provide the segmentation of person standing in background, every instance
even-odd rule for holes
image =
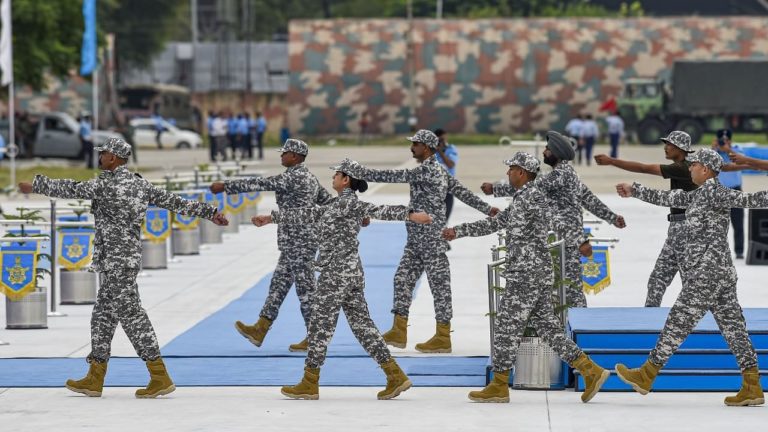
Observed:
[[[733,227],[734,243],[734,252],[737,259],[744,259],[744,208],[730,208],[730,220]],[[719,129],[716,133],[716,138],[712,145],[712,149],[716,151],[722,158],[725,164],[731,163],[729,153],[743,153],[740,147],[732,144],[732,131],[729,129]],[[724,186],[738,191],[742,191],[742,173],[739,171],[728,171],[722,170],[718,176],[720,183]]]
[[[83,155],[88,169],[94,169],[94,162],[93,158],[94,148],[91,123],[89,117],[89,113],[82,112],[79,121],[79,135],[81,142]]]
[[[618,158],[618,147],[621,140],[625,133],[625,126],[623,120],[617,111],[613,111],[605,120],[607,124],[609,139],[611,148],[610,153],[610,158]]]
[[[256,129],[256,137],[258,149],[258,159],[261,160],[263,159],[263,143],[264,135],[266,131],[267,127],[267,122],[261,111],[257,112]]]
[[[580,166],[582,162],[582,150],[586,151],[586,164],[590,167],[592,156],[593,148],[596,140],[600,133],[597,124],[591,115],[587,113],[581,131],[578,154],[578,162]]]
[[[213,111],[209,111],[206,124],[207,127],[208,141],[210,153],[210,160],[214,162],[217,152],[217,143],[216,143],[213,131],[214,129],[214,123],[216,120],[216,113]]]
[[[238,117],[238,123],[237,127],[238,133],[239,145],[241,154],[241,158],[245,158],[247,154],[249,159],[252,159],[252,148],[250,144],[249,122],[247,113],[243,112]]]
[[[227,123],[227,136],[229,145],[231,152],[232,158],[235,159],[238,145],[237,126],[237,119],[234,114],[230,111],[228,116]]]
[[[455,146],[447,142],[446,133],[443,129],[438,128],[434,132],[438,139],[438,146],[436,150],[436,158],[441,165],[443,165],[450,175],[455,178],[456,176],[456,165],[459,157],[458,152]],[[447,193],[445,201],[446,205],[446,224],[451,214],[454,201],[454,196],[450,192]]]
[[[152,116],[153,121],[154,119],[154,123],[156,134],[155,138],[158,149],[163,149],[161,140],[162,132],[164,131],[163,118],[156,110]]]

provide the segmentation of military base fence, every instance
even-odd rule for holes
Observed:
[[[91,236],[87,245],[78,244],[74,249],[87,254],[78,263],[89,263],[93,253],[92,240],[94,222],[90,216],[82,220],[80,214],[91,211],[88,204],[60,206],[55,199],[50,199],[49,205],[24,206],[25,210],[49,210],[48,220],[26,219],[0,219],[0,228],[7,232],[10,227],[16,227],[31,234],[0,237],[0,254],[3,258],[2,278],[3,288],[10,279],[10,272],[16,272],[13,279],[26,287],[12,298],[6,289],[6,329],[47,329],[47,317],[66,317],[59,309],[59,304],[94,304],[99,275],[87,270],[85,264],[75,267],[76,272],[61,268],[60,263],[65,252],[59,238],[62,228],[90,230],[87,234]],[[200,223],[199,218],[174,215],[164,209],[157,209],[158,220],[150,219],[150,206],[142,231],[142,277],[151,276],[144,269],[166,269],[168,262],[177,262],[176,255],[196,255],[210,243],[222,243],[224,228],[211,223]],[[228,163],[218,163],[210,167],[200,167],[190,171],[167,174],[150,182],[189,199],[204,200],[229,216],[230,225],[249,224],[252,217],[258,214],[259,192],[231,195],[210,193],[207,188],[210,182],[263,175],[252,162],[237,161]],[[35,241],[32,273],[23,266],[5,266],[6,244],[17,245]],[[40,245],[48,241],[49,249],[50,273],[43,277],[49,284],[38,283],[35,271],[38,269]],[[61,221],[61,215],[76,216],[75,221]],[[0,345],[9,345],[1,340]],[[66,287],[68,281],[71,290]]]

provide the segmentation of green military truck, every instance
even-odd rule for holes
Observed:
[[[639,141],[645,144],[656,143],[671,130],[683,130],[690,134],[693,143],[698,143],[704,133],[727,127],[736,132],[765,133],[768,129],[768,60],[683,60],[673,63],[671,78],[668,82],[658,78],[634,78],[626,81],[622,95],[617,100],[618,109],[625,122],[627,130],[635,132]]]

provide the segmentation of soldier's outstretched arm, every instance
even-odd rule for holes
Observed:
[[[364,217],[368,217],[381,220],[398,221],[404,221],[409,220],[409,210],[407,206],[399,205],[377,205],[362,201],[358,201],[348,204],[342,208],[342,213],[351,218],[360,219]]]
[[[176,194],[167,191],[151,184],[147,182],[145,184],[148,189],[149,201],[156,206],[167,209],[175,213],[186,215],[191,215],[205,219],[212,220],[217,211],[216,208],[207,203],[185,199]]]
[[[492,207],[478,196],[463,185],[457,180],[454,177],[447,175],[448,181],[448,191],[461,201],[486,215],[490,215]]]
[[[619,216],[611,210],[583,183],[580,184],[580,199],[582,207],[594,215],[602,219],[611,224],[615,224]]]
[[[729,153],[729,157],[734,164],[738,164],[740,166],[745,166],[752,169],[768,171],[768,161],[749,157],[739,153],[732,152]],[[724,169],[722,170],[726,171],[729,169]],[[726,165],[724,168],[728,166]]]
[[[280,175],[265,177],[252,177],[241,179],[224,181],[224,191],[228,194],[233,194],[257,191],[281,191],[285,190],[290,179],[284,173],[278,174]]]
[[[631,196],[646,202],[656,205],[666,207],[687,208],[690,204],[692,200],[692,194],[681,189],[671,190],[659,190],[648,188],[638,183],[631,184]]]
[[[43,175],[36,175],[32,183],[31,192],[48,196],[53,198],[72,199],[92,199],[96,198],[98,186],[98,180],[96,179],[85,181],[77,181],[69,179],[52,179]],[[20,188],[24,193],[24,189],[20,183]]]
[[[372,169],[358,163],[358,162],[348,159],[344,159],[343,163],[348,164],[350,171],[348,174],[355,178],[367,181],[385,183],[409,183],[415,179],[415,171],[419,168],[407,169]]]
[[[330,203],[335,197],[327,191],[324,187],[320,186],[318,181],[318,193],[316,199],[316,204],[321,205],[326,205]]]
[[[492,185],[492,193],[494,197],[505,197],[514,195],[516,190],[513,186],[509,184],[504,184],[498,183]]]
[[[320,219],[324,213],[328,210],[328,206],[323,206],[321,207],[291,208],[284,208],[280,210],[273,210],[271,213],[272,222],[278,224],[282,224],[297,225],[313,223]]]
[[[609,165],[614,166],[623,170],[638,173],[661,176],[662,174],[660,165],[656,164],[646,164],[638,162],[622,160],[623,159],[613,158],[603,154],[598,154],[594,158],[598,165]]]
[[[506,227],[510,220],[511,206],[503,210],[495,217],[490,217],[480,220],[468,223],[459,224],[453,228],[455,232],[455,238],[466,237],[479,237],[488,235],[498,231]]]
[[[717,188],[712,196],[707,196],[707,201],[713,205],[722,208],[768,208],[768,191],[761,191],[753,193],[742,192],[722,186]]]

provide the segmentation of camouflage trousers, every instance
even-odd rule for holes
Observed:
[[[452,299],[450,281],[450,268],[448,259],[445,252],[429,256],[424,256],[406,245],[405,249],[394,278],[394,296],[392,313],[405,317],[408,317],[416,284],[423,273],[426,272],[431,291],[433,296],[436,321],[443,323],[449,323],[452,318]]]
[[[105,362],[110,359],[111,343],[118,323],[121,325],[140,358],[145,361],[155,360],[160,357],[160,350],[154,329],[145,311],[141,305],[136,280],[138,269],[126,269],[103,271],[100,276],[101,280],[96,303],[92,312],[91,321],[91,352],[88,356],[88,361]]]
[[[300,303],[301,313],[307,328],[309,327],[310,307],[310,296],[315,287],[315,276],[313,265],[315,253],[305,251],[281,251],[276,268],[273,274],[266,300],[259,315],[272,321],[277,318],[280,308],[295,281],[296,293]]]
[[[757,355],[748,334],[742,309],[738,302],[735,277],[731,280],[715,277],[702,271],[686,270],[692,276],[684,278],[682,290],[671,310],[654,349],[650,353],[649,360],[658,365],[665,365],[705,314],[710,310],[731,351],[735,355],[738,364],[742,370],[757,366]],[[702,266],[710,267],[714,265],[702,259]]]
[[[324,364],[328,346],[336,329],[340,310],[343,310],[352,331],[355,336],[366,351],[377,363],[382,364],[388,361],[391,357],[390,351],[370,316],[364,293],[365,281],[361,271],[359,276],[342,275],[337,272],[325,271],[319,276],[316,290],[313,295],[312,312],[312,318],[310,322],[308,340],[308,352],[305,362],[306,366],[312,368],[319,368]]]
[[[541,338],[567,363],[572,363],[582,352],[576,344],[565,336],[564,326],[554,312],[554,306],[552,302],[552,275],[517,272],[507,274],[506,288],[500,299],[495,320],[495,330],[493,348],[493,370],[498,372],[512,369],[515,364],[518,349],[526,327],[533,327]]]
[[[662,249],[657,259],[653,270],[649,278],[647,286],[647,295],[645,307],[660,307],[665,291],[672,282],[679,269],[680,263],[683,263],[685,240],[685,221],[671,221],[669,225],[666,239]]]
[[[566,296],[568,304],[572,307],[587,307],[586,297],[583,290],[581,256],[578,247],[565,246],[565,280],[572,282],[566,285]]]

